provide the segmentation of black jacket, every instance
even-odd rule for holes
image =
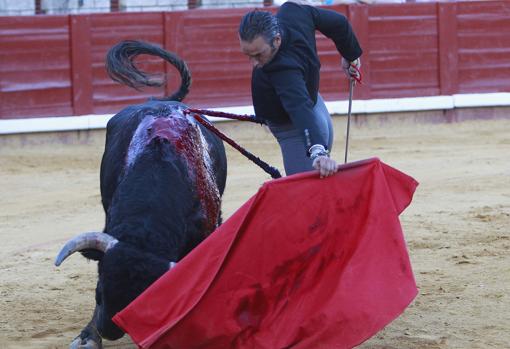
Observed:
[[[352,61],[359,57],[362,51],[349,23],[344,15],[330,10],[287,2],[282,5],[277,14],[281,29],[282,41],[280,48],[272,60],[260,68],[254,68],[252,75],[252,97],[256,116],[275,124],[283,124],[291,122],[303,132],[307,149],[314,144],[323,144],[327,149],[327,140],[320,136],[313,113],[313,108],[316,102],[319,88],[319,74],[320,64],[316,48],[315,31],[318,30],[327,37],[333,40],[337,49],[345,59]]]

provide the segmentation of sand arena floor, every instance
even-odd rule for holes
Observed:
[[[420,294],[403,315],[360,347],[365,349],[510,348],[510,119],[445,123],[415,122],[426,119],[426,113],[358,118],[352,125],[349,160],[357,160],[375,156],[417,179],[420,183],[412,203],[401,217]],[[104,144],[104,131],[0,137],[0,348],[65,348],[87,322],[93,309],[97,263],[87,261],[78,254],[72,256],[59,268],[53,267],[53,260],[63,242],[77,233],[102,229],[104,219],[99,194],[99,166]],[[224,217],[228,216],[258,189],[268,176],[239,154],[228,148],[229,174],[223,207]],[[221,129],[264,160],[281,168],[280,154],[271,136],[259,126],[229,122],[220,124]],[[343,160],[345,125],[345,117],[334,117],[336,140],[333,157]],[[136,348],[126,336],[118,342],[105,342],[105,348]]]

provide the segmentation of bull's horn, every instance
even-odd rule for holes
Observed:
[[[62,248],[57,256],[55,260],[55,265],[58,266],[69,256],[75,252],[80,251],[86,249],[91,249],[98,250],[104,253],[109,249],[113,247],[118,241],[118,240],[111,236],[105,233],[97,232],[86,232],[88,233],[83,233],[73,238],[66,243]]]

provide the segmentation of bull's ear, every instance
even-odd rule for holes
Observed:
[[[90,260],[98,261],[102,259],[104,255],[104,252],[92,249],[87,249],[79,252],[86,258]]]

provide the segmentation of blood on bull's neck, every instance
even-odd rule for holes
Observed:
[[[150,143],[156,141],[166,143],[175,148],[175,153],[183,159],[188,169],[188,178],[192,180],[202,207],[205,220],[204,233],[207,235],[214,230],[218,223],[221,201],[215,178],[207,145],[199,126],[194,119],[185,115],[178,109],[162,115],[155,116],[150,115],[143,119],[134,134],[129,147],[126,158],[126,165],[127,171],[135,163],[137,158]]]

